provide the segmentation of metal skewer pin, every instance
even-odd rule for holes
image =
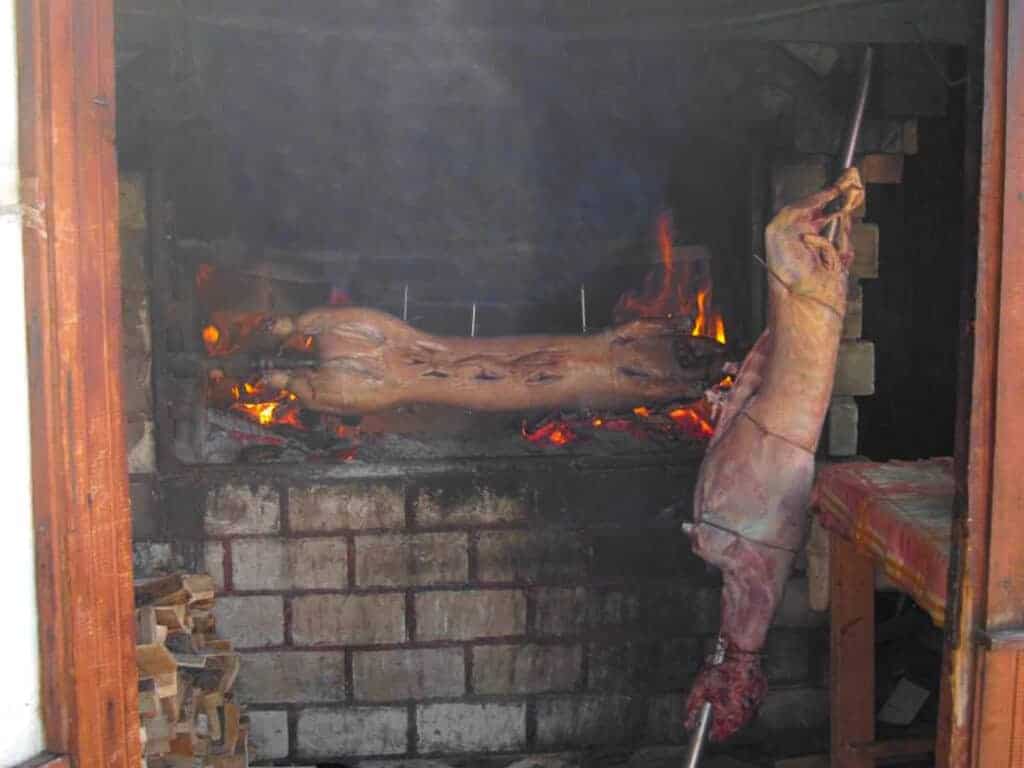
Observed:
[[[402,316],[403,322],[408,322],[408,302],[409,288],[408,284],[405,284],[403,292],[403,303]]]
[[[585,285],[581,284],[580,289],[581,326],[582,330],[582,335],[587,335],[587,322],[586,299]]]
[[[476,302],[472,303],[471,320],[470,336],[475,338],[476,328],[477,306]]]

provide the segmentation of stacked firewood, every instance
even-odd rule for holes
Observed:
[[[178,574],[135,583],[137,637],[136,655],[139,673],[139,706],[145,765],[151,768],[247,768],[247,720],[240,706],[233,701],[231,690],[239,669],[240,659],[229,641],[216,638],[213,613],[214,585],[210,576]]]

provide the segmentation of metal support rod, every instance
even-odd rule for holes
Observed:
[[[712,717],[712,706],[710,702],[706,702],[702,705],[697,726],[692,734],[684,762],[685,768],[698,768],[705,744]],[[719,635],[715,653],[712,659],[712,665],[719,665],[724,661],[725,653],[725,639]]]
[[[872,46],[866,46],[859,69],[856,99],[841,159],[841,171],[853,166],[853,159],[861,131],[870,85],[874,52]],[[833,219],[829,224],[827,231],[827,236],[830,241],[835,241],[838,231],[838,220]]]
[[[408,284],[405,284],[403,292],[403,305],[402,316],[403,322],[408,322],[408,304],[409,288]]]
[[[581,284],[580,291],[581,324],[582,334],[587,335],[587,318],[586,297],[585,286]]]
[[[475,338],[476,329],[477,305],[475,301],[472,305],[471,317],[471,321],[470,336]]]

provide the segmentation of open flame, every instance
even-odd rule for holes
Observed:
[[[244,416],[255,423],[265,427],[278,426],[285,426],[305,432],[308,428],[303,422],[297,395],[287,389],[268,390],[260,381],[226,382],[223,376],[210,376],[208,400],[213,404]]]
[[[617,324],[640,318],[671,318],[681,316],[693,317],[692,335],[711,338],[723,344],[727,343],[723,315],[713,308],[711,280],[705,270],[696,269],[689,259],[677,259],[673,245],[672,217],[667,211],[657,218],[656,236],[661,266],[646,275],[642,292],[629,291],[620,298],[614,310],[614,316]]]
[[[697,306],[697,311],[691,335],[695,337],[704,337],[713,338],[721,344],[725,344],[727,340],[724,321],[721,313],[710,309],[711,301],[711,289],[709,285],[707,288],[698,291],[696,300]]]

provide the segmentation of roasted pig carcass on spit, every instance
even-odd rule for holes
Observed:
[[[721,642],[724,646],[724,661],[703,667],[687,700],[687,728],[694,729],[704,703],[712,704],[711,740],[722,742],[753,717],[768,687],[760,662],[760,653],[795,557],[804,540],[814,470],[814,456],[831,395],[846,304],[849,266],[853,258],[850,237],[850,215],[863,202],[863,187],[856,169],[849,169],[829,188],[781,209],[766,229],[769,311],[767,327],[744,361],[700,469],[694,499],[694,522],[685,526],[695,553],[723,571]],[[835,245],[820,232],[834,219],[840,224]],[[840,206],[833,214],[825,210],[836,203]]]

